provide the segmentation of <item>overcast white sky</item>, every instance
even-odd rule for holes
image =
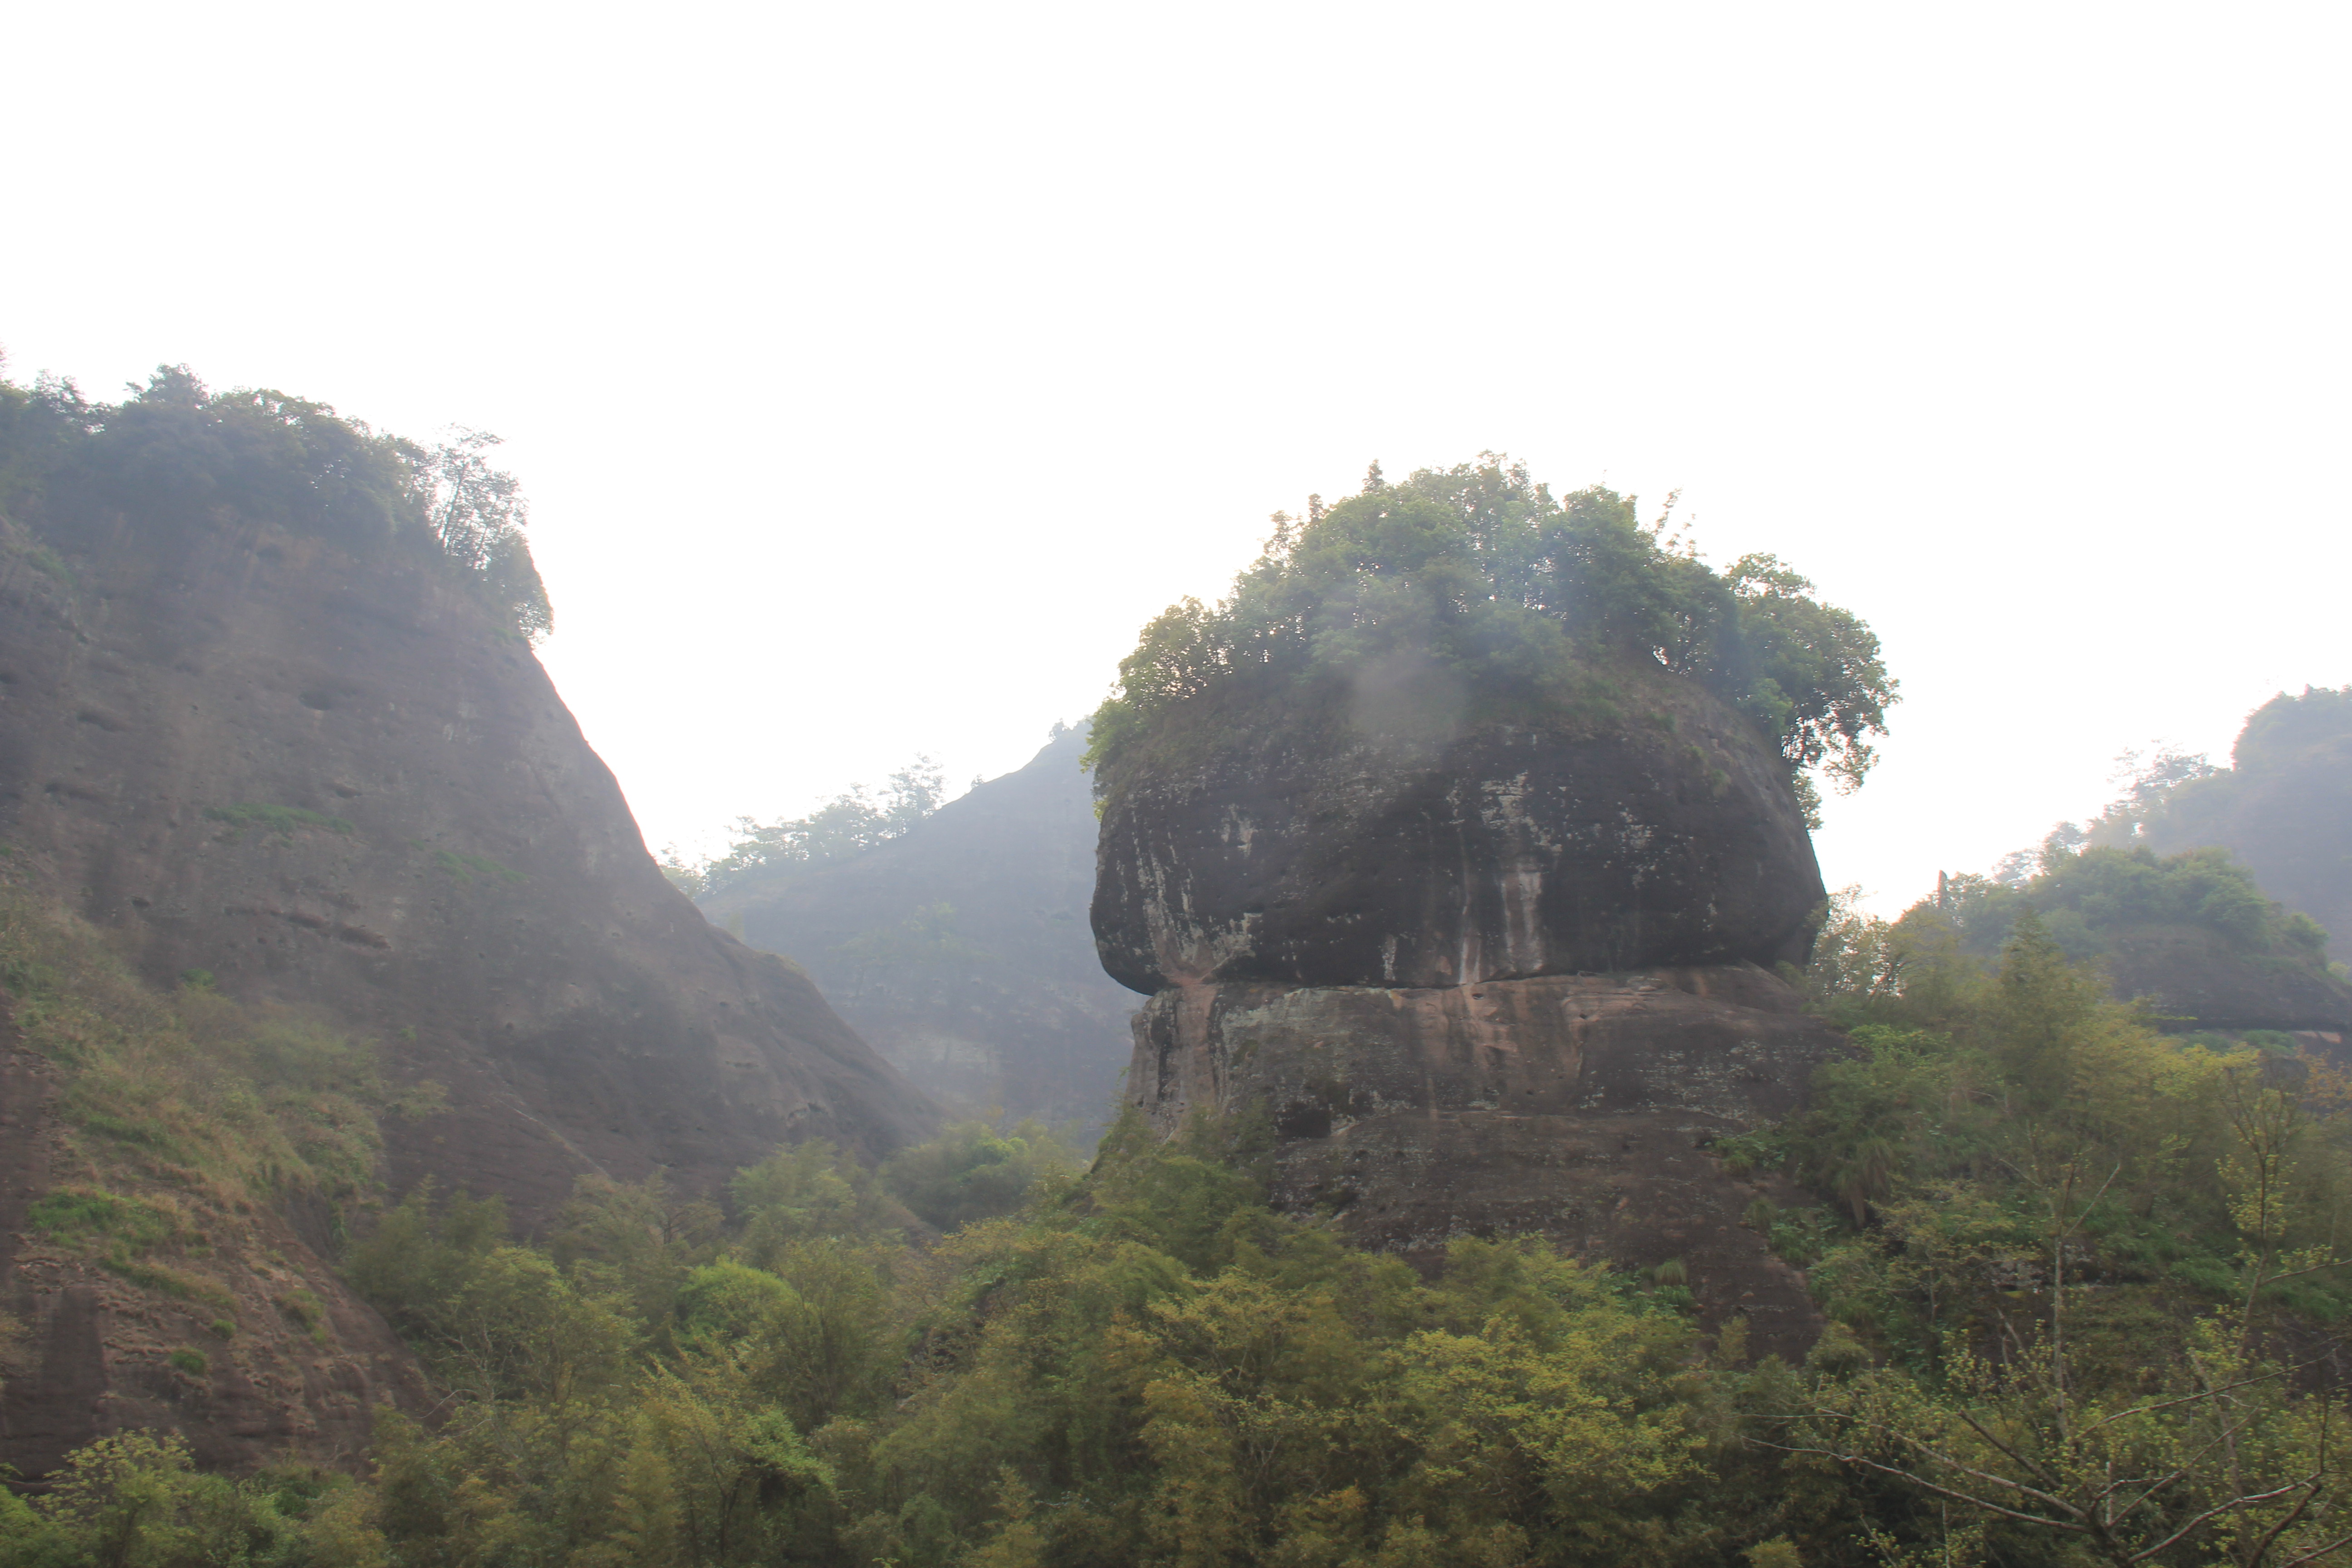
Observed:
[[[958,780],[1010,770],[1098,699],[1142,620],[1183,593],[1213,597],[1254,552],[1271,510],[1350,491],[1372,458],[1392,473],[1503,448],[1563,489],[1600,479],[1654,502],[1679,487],[1711,560],[1774,550],[1874,625],[1906,690],[1882,768],[1818,837],[1826,874],[1898,909],[1945,868],[1976,868],[2105,800],[2112,757],[2157,735],[2224,752],[2244,713],[2280,689],[2352,681],[2347,477],[2348,13],[2321,5],[264,5],[8,6],[0,26],[13,153],[0,211],[0,335],[17,379],[52,369],[106,396],[160,361],[185,361],[215,384],[275,384],[409,435],[457,421],[498,431],[535,502],[534,542],[559,614],[544,660],[658,845],[709,843],[732,816],[793,814],[927,750]]]

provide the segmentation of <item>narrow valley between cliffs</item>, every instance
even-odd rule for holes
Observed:
[[[1101,706],[1018,768],[951,796],[927,760],[799,817],[742,818],[723,853],[660,861],[537,657],[556,616],[530,551],[520,489],[477,432],[417,445],[274,391],[217,391],[170,366],[117,403],[0,383],[0,1567],[538,1568],[1487,1568],[2310,1563],[2352,1552],[2338,1334],[2352,1317],[2352,994],[2327,925],[2352,904],[2352,689],[2283,694],[2250,716],[2228,767],[2177,751],[2144,760],[2106,813],[1881,916],[1824,882],[1812,844],[1823,793],[1865,786],[1902,694],[1869,625],[1770,554],[1717,566],[1606,486],[1559,493],[1494,453],[1286,513],[1221,602],[1183,599],[1145,626]]]

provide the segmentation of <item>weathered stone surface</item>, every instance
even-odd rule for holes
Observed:
[[[79,913],[113,932],[159,982],[200,966],[235,996],[316,1005],[381,1038],[401,1078],[432,1078],[449,1089],[449,1114],[389,1129],[397,1185],[425,1174],[505,1197],[525,1224],[551,1213],[585,1171],[634,1181],[660,1165],[688,1183],[708,1183],[793,1139],[821,1134],[873,1155],[925,1134],[933,1109],[840,1021],[806,977],[717,931],[659,875],[620,792],[529,650],[430,562],[357,558],[328,542],[244,526],[143,529],[129,523],[105,533],[52,538],[76,575],[68,588],[14,555],[0,559],[0,832]],[[303,810],[310,818],[223,820],[251,806]]]
[[[1423,700],[1403,713],[1363,701],[1306,716],[1215,709],[1180,714],[1108,780],[1092,921],[1103,967],[1139,992],[1216,980],[1421,986],[1582,972],[1801,959],[1823,888],[1785,765],[1744,720],[1690,683],[1629,673],[1617,705],[1601,718],[1567,714],[1474,723]]]
[[[856,1031],[925,1090],[962,1115],[990,1110],[1097,1129],[1114,1110],[1129,1050],[1129,1020],[1138,999],[1102,972],[1087,923],[1097,834],[1079,731],[1059,736],[1023,769],[980,784],[898,837],[842,863],[756,877],[705,900],[706,913],[755,947],[799,961]]]
[[[1294,1211],[1328,1213],[1356,1241],[1412,1255],[1433,1255],[1456,1235],[1532,1234],[1640,1268],[1681,1258],[1706,1317],[1748,1316],[1759,1350],[1801,1351],[1820,1327],[1802,1282],[1739,1217],[1759,1194],[1784,1205],[1810,1201],[1778,1177],[1730,1174],[1705,1149],[1711,1140],[1784,1116],[1797,1106],[1814,1068],[1841,1047],[1842,1036],[1798,1011],[1793,992],[1752,965],[1496,981],[1447,988],[1297,987],[1247,982],[1174,987],[1155,996],[1137,1016],[1129,1097],[1165,1131],[1195,1110],[1233,1110],[1263,1100],[1277,1129],[1276,1202]]]
[[[872,1156],[928,1133],[935,1109],[840,1021],[803,974],[715,931],[652,863],[623,798],[529,649],[433,560],[345,548],[224,517],[182,527],[122,521],[34,538],[0,519],[0,831],[13,876],[99,926],[158,984],[201,968],[239,1000],[297,1005],[377,1043],[390,1080],[443,1086],[446,1113],[385,1120],[390,1182],[502,1195],[522,1226],[542,1226],[586,1173],[631,1182],[665,1169],[676,1187],[701,1190],[785,1142],[820,1134]],[[204,1314],[31,1240],[0,1246],[0,1310],[28,1331],[0,1352],[0,1458],[35,1475],[66,1449],[130,1424],[177,1426],[209,1463],[248,1464],[297,1449],[329,1459],[355,1454],[374,1402],[418,1387],[414,1364],[375,1316],[342,1289],[297,1214],[255,1216],[256,1248],[222,1247],[205,1266],[244,1324],[231,1347],[203,1340]],[[43,1153],[59,1134],[37,1062],[0,1062],[0,1227],[13,1234],[56,1174]],[[317,1298],[320,1341],[284,1321],[279,1300],[297,1288]],[[212,1373],[198,1380],[171,1368],[169,1349],[211,1343]]]

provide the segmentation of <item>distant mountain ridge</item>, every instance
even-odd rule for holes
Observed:
[[[787,955],[803,967],[845,1019],[918,1086],[953,1109],[1098,1126],[1108,1114],[1132,1044],[1129,1021],[1138,999],[1104,973],[1087,918],[1095,881],[1097,827],[1087,777],[1080,769],[1086,733],[1078,729],[1058,734],[1021,770],[982,784],[898,837],[844,862],[754,874],[704,900],[705,913],[757,949]]]
[[[2305,688],[2300,695],[2279,694],[2250,715],[2233,748],[2231,768],[2189,779],[2111,812],[2092,828],[2094,843],[2137,843],[2168,854],[2206,846],[2224,847],[2249,868],[2268,895],[2325,927],[2338,958],[2352,958],[2352,689]]]

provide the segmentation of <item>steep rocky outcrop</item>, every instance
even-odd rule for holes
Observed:
[[[927,1132],[934,1108],[843,1024],[803,974],[715,931],[653,865],[621,795],[523,641],[435,554],[267,523],[219,507],[169,518],[88,510],[38,528],[0,523],[0,833],[16,873],[100,930],[159,987],[198,970],[239,1000],[300,1005],[377,1043],[394,1084],[438,1084],[446,1110],[385,1121],[386,1171],[394,1191],[424,1179],[503,1197],[523,1226],[543,1224],[584,1173],[632,1181],[662,1169],[677,1186],[704,1188],[782,1142],[823,1135],[872,1157]],[[31,1468],[77,1440],[144,1418],[131,1347],[176,1308],[131,1288],[96,1289],[32,1270],[27,1255],[0,1283],[7,1312],[30,1330],[11,1352],[0,1458]],[[309,1431],[333,1449],[357,1418],[344,1371],[255,1393],[256,1416],[216,1402],[182,1413],[215,1459],[257,1458]],[[350,1366],[398,1349],[310,1252],[290,1215],[278,1251],[319,1299]],[[7,1077],[5,1139],[18,1154],[54,1134],[32,1066]],[[19,1215],[43,1180],[38,1161],[11,1157],[5,1202]],[[221,1259],[215,1273],[262,1276],[278,1266],[250,1257]]]
[[[1080,769],[1084,731],[1060,734],[1021,770],[979,784],[900,836],[841,863],[755,876],[705,900],[706,912],[757,949],[788,955],[803,966],[856,1031],[929,1094],[967,1114],[989,1110],[1095,1128],[1108,1115],[1128,1056],[1134,996],[1102,973],[1087,924],[1097,831],[1087,777]]]
[[[1784,764],[1738,715],[1693,684],[1628,670],[1611,710],[1528,715],[1480,724],[1460,704],[1419,702],[1406,710],[1336,707],[1303,712],[1224,692],[1180,711],[1108,782],[1093,923],[1104,968],[1135,990],[1243,978],[1300,984],[1454,985],[1477,980],[1693,963],[1773,963],[1802,958],[1824,892]]]
[[[1359,710],[1270,723],[1242,707],[1200,702],[1111,771],[1093,919],[1106,969],[1154,996],[1137,1018],[1128,1096],[1164,1132],[1192,1113],[1262,1104],[1275,1121],[1276,1202],[1323,1215],[1358,1241],[1430,1258],[1455,1236],[1532,1233],[1639,1268],[1679,1259],[1707,1319],[1748,1318],[1758,1349],[1801,1352],[1820,1326],[1801,1279],[1740,1219],[1757,1197],[1804,1202],[1778,1177],[1735,1174],[1706,1152],[1712,1140],[1787,1115],[1840,1040],[1759,963],[1804,955],[1822,885],[1785,768],[1739,720],[1700,692],[1631,672],[1623,685],[1645,700],[1621,712],[1403,726]]]

